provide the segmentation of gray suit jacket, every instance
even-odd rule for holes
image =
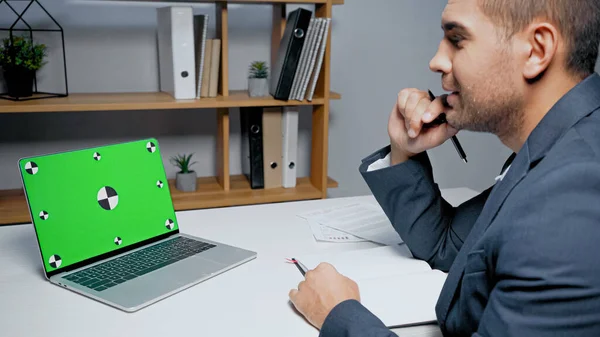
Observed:
[[[455,208],[442,198],[433,177],[427,154],[423,153],[402,164],[367,173],[367,166],[389,153],[389,146],[364,159],[360,171],[375,197],[415,257],[425,260],[433,267],[449,273],[436,307],[438,322],[445,336],[600,336],[600,77],[594,73],[559,100],[532,133],[520,151],[511,157],[512,163],[504,179],[474,198]],[[335,307],[327,317],[321,331],[321,336],[395,336],[366,308],[356,301],[348,300]]]

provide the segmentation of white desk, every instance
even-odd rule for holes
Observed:
[[[371,196],[357,197],[180,212],[178,216],[182,232],[243,247],[258,252],[258,257],[250,262],[181,292],[135,313],[126,313],[51,284],[44,278],[36,240],[32,225],[0,226],[0,335],[10,337],[24,336],[35,337],[59,336],[63,337],[154,336],[210,336],[290,337],[297,336],[318,336],[318,331],[296,315],[288,301],[288,290],[297,286],[298,270],[283,260],[297,254],[370,248],[376,245],[368,243],[324,243],[315,241],[306,222],[295,215],[301,212],[358,201],[376,202]],[[401,336],[442,336],[435,325],[394,330]],[[455,204],[474,196],[477,192],[467,189],[453,189],[442,191],[448,201]]]

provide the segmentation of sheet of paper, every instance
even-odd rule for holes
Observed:
[[[394,245],[403,243],[402,239],[396,231],[381,208],[375,205],[363,203],[355,203],[342,206],[316,210],[298,215],[304,218],[332,228],[367,240],[386,245]]]
[[[415,324],[432,323],[436,321],[435,307],[446,279],[446,274],[438,270],[431,270],[425,272],[402,275],[392,275],[380,278],[362,279],[357,281],[361,297],[361,303],[382,321],[389,328]]]
[[[309,219],[308,222],[314,237],[317,241],[326,242],[363,242],[368,240],[355,236],[351,234],[340,231],[320,224]]]
[[[386,277],[392,275],[405,275],[430,271],[430,267],[425,261],[413,258],[412,254],[406,245],[398,245],[394,246],[385,246],[356,250],[337,252],[329,252],[301,255],[294,256],[309,269],[314,269],[319,263],[326,262],[332,265],[342,274],[354,280]]]

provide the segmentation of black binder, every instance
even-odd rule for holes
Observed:
[[[272,68],[270,87],[270,93],[275,99],[288,100],[290,95],[293,82],[306,36],[307,31],[313,12],[302,8],[298,8],[289,14],[278,51],[276,63]]]
[[[263,148],[262,125],[262,117],[263,111],[262,107],[240,107],[240,114],[241,135],[242,151],[242,172],[247,178],[252,189],[260,189],[264,188]]]

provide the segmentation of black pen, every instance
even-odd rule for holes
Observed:
[[[292,258],[293,263],[294,263],[303,276],[305,276],[305,272],[303,268],[300,265],[299,261],[294,258]]]
[[[467,164],[467,160],[466,155],[463,149],[456,136],[453,136],[451,139],[454,146],[459,155],[460,158]],[[446,117],[445,119],[445,114],[439,114],[441,115],[432,122],[425,125],[426,128],[429,127],[436,125],[442,124],[447,122]],[[432,102],[436,98],[434,94],[429,90],[428,91],[429,95]]]

